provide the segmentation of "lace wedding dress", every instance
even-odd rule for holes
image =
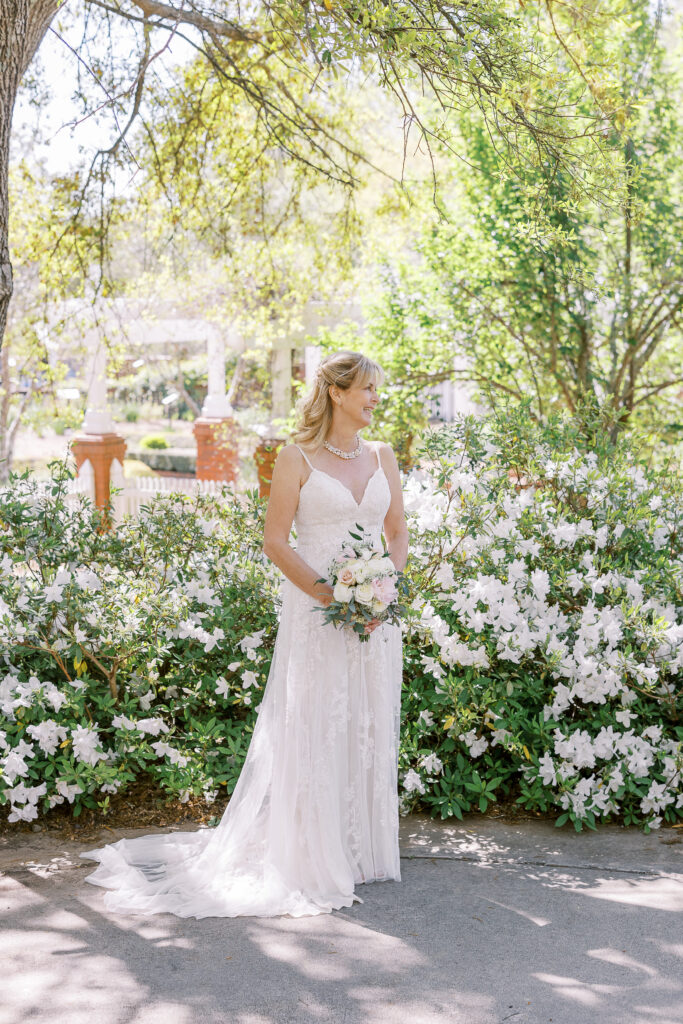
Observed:
[[[400,878],[398,841],[397,760],[401,674],[401,629],[384,623],[363,643],[351,632],[324,623],[313,599],[285,580],[282,610],[271,669],[244,767],[223,818],[217,828],[124,840],[83,855],[100,862],[88,881],[112,890],[104,896],[108,909],[145,914],[169,912],[181,917],[313,915],[352,905],[355,884]],[[359,503],[341,480],[313,467],[301,490],[295,518],[298,554],[323,576],[356,522],[378,539],[390,501],[389,486],[377,455],[378,465]]]

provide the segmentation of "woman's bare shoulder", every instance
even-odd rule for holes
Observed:
[[[305,461],[304,451],[307,456],[309,452],[294,443],[287,443],[279,451],[277,459],[282,464],[291,467],[297,465],[303,464]]]
[[[280,450],[277,457],[276,464],[278,470],[288,473],[295,473],[300,476],[308,471],[310,467],[307,463],[306,456],[301,448],[292,442],[283,446]]]
[[[384,462],[386,459],[387,464],[393,465],[396,461],[396,457],[392,447],[388,442],[376,441],[375,446],[380,458]]]

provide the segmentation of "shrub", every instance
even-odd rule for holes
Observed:
[[[78,814],[83,807],[106,807],[110,796],[142,774],[150,775],[168,796],[203,794],[210,801],[221,787],[231,792],[244,758],[259,698],[269,668],[276,617],[277,580],[260,551],[263,509],[255,495],[236,496],[226,490],[223,500],[173,495],[158,499],[135,520],[106,531],[100,514],[83,498],[75,505],[66,503],[66,473],[61,469],[47,494],[25,476],[0,493],[0,640],[6,670],[0,682],[0,802],[10,804],[10,821],[31,821],[43,809],[68,800]]]
[[[614,446],[590,425],[556,419],[537,427],[521,411],[485,421],[466,419],[426,438],[422,453],[425,468],[408,478],[404,492],[412,527],[412,576],[416,594],[405,652],[407,692],[403,707],[402,799],[405,809],[418,804],[445,817],[477,807],[483,811],[500,795],[515,796],[525,808],[559,812],[558,825],[570,819],[577,829],[615,816],[653,828],[682,816],[681,669],[683,665],[682,535],[683,513],[680,479],[671,469],[651,470],[637,444],[624,439]]]
[[[149,434],[141,438],[139,443],[142,448],[153,450],[161,450],[169,448],[170,446],[164,435],[158,434]]]
[[[486,807],[502,796],[581,827],[614,818],[652,828],[683,815],[681,693],[683,658],[683,500],[678,473],[650,467],[641,448],[625,439],[614,445],[589,423],[553,420],[539,427],[519,411],[485,421],[465,419],[424,438],[421,467],[403,481],[411,533],[411,604],[405,626],[403,716],[400,759],[402,809],[420,806],[443,818]],[[104,530],[101,515],[83,499],[67,498],[67,473],[60,468],[47,492],[24,476],[0,492],[0,643],[5,666],[0,686],[0,803],[9,805],[11,821],[28,821],[57,803],[106,808],[110,795],[146,774],[169,796],[231,792],[243,761],[272,656],[277,620],[278,576],[261,552],[264,506],[253,493],[242,496],[226,489],[221,498],[160,496],[134,520]]]

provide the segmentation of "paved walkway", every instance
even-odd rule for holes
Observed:
[[[77,858],[79,851],[98,844],[57,841],[47,833],[0,838],[0,1024],[390,1024],[683,1024],[683,828],[649,835],[613,827],[581,836],[541,821],[514,825],[474,817],[456,828],[413,817],[402,822],[403,881],[360,888],[364,903],[331,915],[302,919],[182,921],[169,916],[146,918],[123,917],[103,911],[100,890],[82,883],[91,866]],[[102,842],[139,833],[102,831]]]

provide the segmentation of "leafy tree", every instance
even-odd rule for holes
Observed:
[[[585,403],[603,411],[614,433],[635,417],[660,424],[672,413],[663,398],[675,399],[683,384],[680,366],[683,315],[682,120],[683,82],[668,65],[657,22],[644,3],[634,6],[619,27],[618,66],[622,82],[623,115],[628,131],[607,133],[602,144],[624,185],[617,202],[596,204],[578,196],[570,178],[560,166],[548,184],[551,201],[539,211],[530,187],[501,173],[495,146],[481,121],[467,117],[461,125],[468,158],[480,173],[456,180],[449,204],[449,219],[428,226],[419,243],[420,261],[406,261],[394,275],[387,275],[384,296],[371,316],[367,344],[382,357],[395,352],[408,366],[417,359],[425,377],[435,379],[457,366],[454,375],[474,382],[491,403],[503,395],[530,401],[538,417],[564,406],[574,413]]]
[[[88,101],[86,82],[94,83],[99,101],[109,106],[117,128],[111,145],[98,153],[85,177],[81,208],[93,184],[97,194],[115,177],[115,167],[131,158],[127,137],[138,116],[144,116],[145,82],[154,72],[154,60],[177,35],[203,53],[219,83],[237,88],[257,112],[284,155],[306,163],[334,180],[353,184],[344,146],[331,139],[313,112],[291,92],[287,81],[290,67],[314,88],[330,74],[347,73],[353,60],[372,64],[379,80],[400,99],[404,111],[406,135],[414,124],[427,139],[451,140],[448,113],[455,107],[477,104],[508,152],[526,158],[530,139],[536,160],[569,168],[587,168],[585,142],[613,117],[609,97],[601,99],[587,125],[566,117],[566,109],[586,90],[595,101],[596,84],[581,73],[580,42],[563,34],[563,25],[603,25],[610,12],[594,16],[580,3],[576,9],[547,0],[539,13],[555,32],[554,45],[571,56],[570,73],[553,79],[557,89],[551,103],[536,103],[535,81],[545,82],[552,71],[544,44],[530,32],[527,15],[512,16],[504,0],[461,6],[437,0],[363,0],[308,0],[263,0],[250,6],[161,2],[149,0],[88,0],[63,10],[59,0],[0,0],[0,340],[3,336],[13,283],[8,240],[8,162],[11,114],[21,79],[56,16],[80,19],[83,96]],[[418,95],[427,89],[442,116],[430,126],[422,116]],[[136,31],[136,43],[125,38],[121,49],[116,26],[123,24]],[[97,241],[102,248],[108,225],[103,219]],[[604,93],[607,89],[604,73],[599,81]]]

